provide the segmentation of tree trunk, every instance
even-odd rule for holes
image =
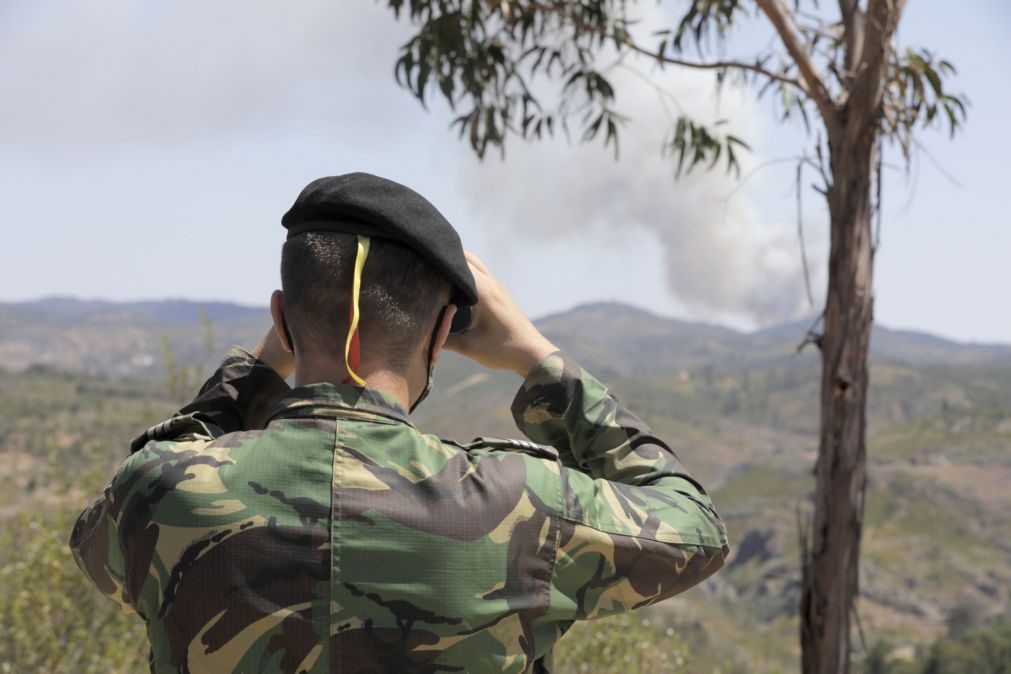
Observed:
[[[868,384],[867,358],[872,318],[873,244],[871,230],[871,181],[875,159],[876,133],[873,126],[860,131],[843,123],[830,144],[832,181],[827,194],[831,224],[829,280],[824,319],[824,330],[819,344],[822,356],[821,421],[818,461],[815,468],[817,489],[813,524],[803,576],[800,624],[803,674],[845,674],[849,671],[850,617],[858,591],[858,565],[866,480],[865,409]]]

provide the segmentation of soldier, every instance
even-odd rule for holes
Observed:
[[[720,569],[728,551],[725,528],[704,488],[688,474],[671,449],[597,381],[542,335],[477,258],[464,252],[456,232],[430,203],[406,187],[365,173],[313,181],[281,221],[289,232],[282,253],[282,288],[270,298],[274,326],[251,353],[235,346],[189,406],[141,435],[103,495],[81,514],[70,540],[77,563],[98,589],[146,622],[154,672],[550,672],[550,649],[575,620],[593,619],[645,606],[684,591]],[[465,445],[421,433],[408,416],[431,387],[431,374],[444,347],[490,368],[513,371],[523,379],[511,410],[527,440],[478,439]],[[295,389],[284,383],[294,373]]]

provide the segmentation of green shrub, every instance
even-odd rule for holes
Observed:
[[[599,620],[578,622],[570,630],[558,643],[555,649],[554,662],[556,670],[562,674],[571,674],[620,672],[624,674],[656,674],[689,672],[690,655],[687,648],[679,639],[671,627],[662,632],[633,612]]]
[[[79,571],[68,548],[67,540],[75,518],[68,513],[21,514],[4,521],[0,533],[0,672],[104,673],[146,671],[147,639],[137,617],[126,616],[115,604],[96,591]]]
[[[711,643],[705,648],[706,654],[695,658],[687,641],[698,642],[698,638],[683,638],[680,628],[655,624],[641,612],[636,611],[602,619],[576,622],[555,648],[554,670],[562,674],[608,674],[612,672],[623,674],[745,674],[749,669],[725,655],[716,653],[716,647]]]
[[[923,659],[922,674],[1011,674],[1011,622],[1005,620],[966,632],[956,637],[951,636],[938,639],[931,647]]]

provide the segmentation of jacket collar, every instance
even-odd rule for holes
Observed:
[[[281,418],[316,417],[332,418],[381,416],[413,426],[408,414],[394,398],[376,389],[359,387],[350,385],[327,383],[317,383],[291,389],[278,401],[268,422]]]

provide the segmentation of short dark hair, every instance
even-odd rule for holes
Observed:
[[[368,257],[363,270],[359,301],[360,315],[359,328],[363,354],[380,355],[395,371],[405,371],[411,354],[421,342],[430,340],[432,315],[439,306],[448,302],[451,284],[445,277],[413,250],[392,240],[371,238]],[[285,302],[285,317],[296,348],[309,348],[342,362],[350,317],[354,263],[357,249],[356,235],[328,232],[307,232],[287,240],[282,249],[281,264],[281,279]]]

